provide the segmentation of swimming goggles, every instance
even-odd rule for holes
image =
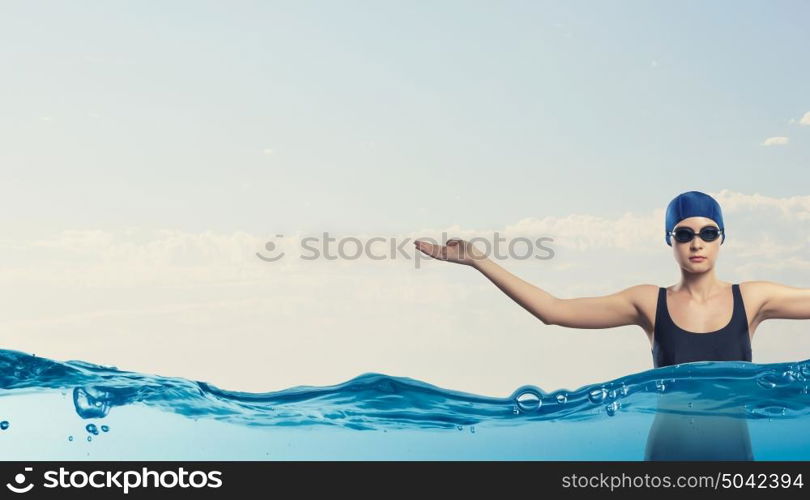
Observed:
[[[715,226],[706,226],[701,229],[699,233],[696,233],[691,227],[680,227],[670,232],[670,235],[674,237],[675,240],[681,243],[689,242],[698,234],[703,241],[707,242],[711,242],[720,237],[724,229],[720,229]]]

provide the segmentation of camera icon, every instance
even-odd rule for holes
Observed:
[[[34,484],[29,484],[22,486],[26,481],[26,477],[24,473],[19,473],[15,475],[15,481],[16,485],[9,483],[6,484],[7,488],[11,491],[15,493],[26,493],[30,491],[34,486]],[[33,471],[33,467],[24,467],[25,472],[29,472]]]

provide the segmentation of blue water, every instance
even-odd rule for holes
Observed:
[[[650,370],[570,390],[547,391],[528,384],[503,397],[482,396],[446,389],[410,378],[367,373],[334,386],[298,386],[276,392],[252,393],[225,390],[204,382],[130,372],[80,361],[61,362],[10,350],[0,350],[0,458],[6,460],[359,460],[514,460],[645,460],[645,446],[656,437],[649,431],[654,421],[670,430],[667,438],[679,443],[700,442],[709,446],[689,451],[694,459],[732,441],[711,444],[712,436],[731,433],[731,440],[747,431],[755,460],[810,460],[810,361],[767,364],[740,362],[696,362]]]

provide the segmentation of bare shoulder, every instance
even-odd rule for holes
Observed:
[[[649,334],[653,330],[656,311],[659,286],[651,284],[640,284],[627,288],[622,291],[634,305],[639,313],[642,322],[640,326]]]
[[[775,285],[779,286],[775,283],[770,281],[747,281],[739,283],[740,291],[744,293],[753,297],[757,295],[767,294],[768,289]]]
[[[642,302],[649,299],[651,297],[656,297],[658,292],[659,286],[650,284],[639,284],[627,288],[622,291],[626,295]]]
[[[763,305],[767,300],[781,285],[770,281],[761,281],[747,281],[739,283],[740,293],[743,299],[743,303],[750,322],[755,325],[762,319],[761,316]]]

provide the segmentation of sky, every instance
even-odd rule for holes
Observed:
[[[718,197],[730,228],[719,275],[724,280],[767,279],[810,287],[807,246],[810,143],[810,69],[804,62],[810,46],[810,5],[802,1],[624,2],[214,2],[196,1],[0,2],[0,104],[0,253],[1,333],[5,347],[60,359],[79,359],[134,370],[208,380],[227,388],[262,391],[302,384],[332,385],[369,370],[412,377],[449,388],[502,396],[522,384],[570,388],[650,368],[649,343],[639,328],[576,332],[542,325],[472,269],[429,261],[417,269],[412,260],[303,261],[292,257],[271,264],[256,257],[270,240],[293,253],[303,236],[328,232],[344,236],[397,238],[435,236],[446,230],[458,236],[504,234],[554,237],[554,259],[504,262],[506,268],[558,296],[596,295],[641,282],[669,285],[678,281],[677,269],[661,235],[665,203],[682,191],[697,189]],[[810,358],[810,339],[802,322],[776,321],[763,324],[754,340],[755,360]],[[580,362],[600,353],[599,362]]]

